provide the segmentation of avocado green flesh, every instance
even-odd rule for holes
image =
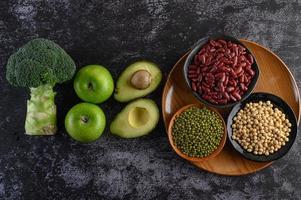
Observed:
[[[116,117],[110,125],[110,129],[111,133],[119,136],[123,138],[133,138],[142,136],[147,134],[153,130],[156,126],[159,120],[159,110],[155,102],[149,99],[143,99],[143,98],[134,101],[128,104]]]
[[[147,61],[139,61],[132,64],[126,68],[120,76],[117,82],[114,97],[117,101],[124,102],[125,102],[141,97],[145,96],[155,90],[158,86],[162,78],[162,74],[158,66],[155,64],[151,62]],[[134,73],[139,70],[144,70],[148,71],[151,75],[151,82],[149,86],[145,89],[138,89],[132,86],[131,83],[131,78]]]

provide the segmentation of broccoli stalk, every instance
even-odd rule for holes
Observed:
[[[26,134],[33,135],[53,135],[57,131],[56,120],[56,106],[54,102],[55,94],[56,94],[53,90],[51,85],[46,84],[35,88],[30,88],[31,94],[31,98],[27,102],[27,113],[25,122],[25,126]]]
[[[25,123],[25,133],[29,135],[53,135],[57,132],[56,119],[56,113],[55,96],[56,94],[53,90],[53,86],[57,83],[62,83],[72,78],[76,69],[75,64],[71,57],[59,46],[50,40],[44,39],[33,39],[22,47],[15,53],[11,55],[8,61],[6,75],[7,79],[13,86],[26,87],[30,88],[31,99],[27,101],[27,113]]]

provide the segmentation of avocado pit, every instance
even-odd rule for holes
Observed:
[[[152,79],[151,74],[146,70],[139,70],[137,71],[132,75],[131,80],[131,85],[137,89],[145,89],[149,87],[151,83]]]

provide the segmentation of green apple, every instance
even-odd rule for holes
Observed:
[[[103,102],[109,98],[112,94],[114,90],[114,82],[110,73],[106,68],[100,65],[87,65],[79,70],[76,75],[75,77],[74,84],[74,88],[77,95],[84,101],[92,103],[99,103]]]
[[[85,143],[91,142],[94,141],[100,137],[104,130],[106,123],[106,118],[104,113],[101,108],[94,104],[88,103],[79,103],[71,108],[67,114],[65,118],[65,127],[69,135],[74,139],[80,142]]]

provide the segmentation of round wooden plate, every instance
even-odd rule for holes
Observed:
[[[260,75],[256,86],[253,92],[268,92],[277,95],[287,102],[294,112],[299,124],[300,116],[300,97],[297,85],[291,73],[286,65],[279,57],[269,50],[258,44],[247,40],[241,39],[240,41],[244,43],[252,52],[255,57],[260,69]],[[175,64],[168,77],[165,85],[162,97],[162,110],[165,127],[167,128],[173,115],[177,110],[186,105],[196,103],[200,103],[193,95],[185,82],[182,68],[189,51]],[[272,164],[272,162],[257,162],[246,159],[233,150],[229,143],[227,142],[224,148],[219,155],[209,160],[201,162],[191,162],[196,166],[201,169],[214,173],[222,175],[243,175],[255,172],[264,168]],[[230,109],[225,109],[220,111],[226,121]]]

